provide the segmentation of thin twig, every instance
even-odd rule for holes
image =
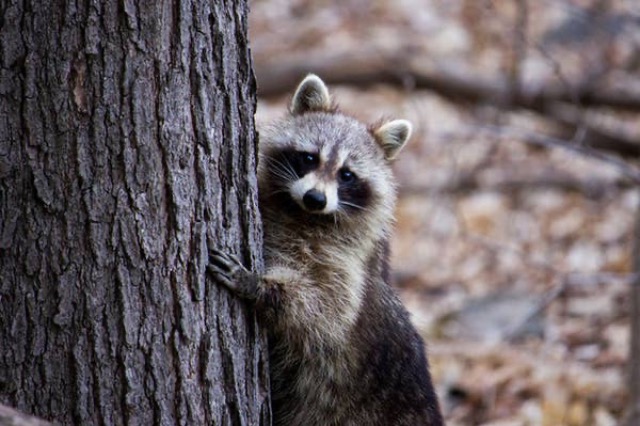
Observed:
[[[630,294],[631,306],[630,344],[629,351],[628,383],[629,397],[626,413],[625,424],[629,426],[640,424],[640,205],[637,205],[633,253],[633,269],[636,274],[636,278],[629,289]]]
[[[485,182],[477,176],[477,172],[462,172],[460,177],[453,178],[448,182],[441,184],[403,184],[399,191],[401,196],[422,196],[431,197],[446,194],[468,194],[476,191],[516,193],[523,191],[547,190],[551,189],[566,192],[578,192],[590,199],[597,199],[611,195],[613,191],[630,189],[636,186],[627,180],[617,179],[613,180],[603,179],[578,179],[568,175],[552,175],[547,174],[521,177],[505,174],[501,179],[493,179],[489,182]]]
[[[530,322],[540,315],[549,305],[565,292],[567,285],[567,280],[561,277],[556,285],[542,295],[535,304],[523,318],[520,322],[510,329],[504,336],[505,341],[512,342],[518,340],[526,329]]]
[[[512,93],[521,93],[522,77],[522,65],[526,59],[527,54],[528,40],[527,36],[529,19],[529,12],[527,0],[516,0],[517,11],[514,35],[513,50],[513,55],[510,72],[510,81]]]
[[[511,328],[504,337],[505,341],[512,342],[519,339],[531,321],[535,319],[542,312],[563,294],[569,287],[573,287],[577,285],[583,285],[587,282],[593,282],[610,284],[615,283],[626,285],[637,280],[640,275],[639,273],[622,274],[610,273],[591,273],[585,274],[572,271],[570,272],[564,271],[553,264],[544,260],[538,259],[532,259],[522,250],[516,247],[506,245],[480,235],[472,234],[465,234],[466,238],[480,243],[494,251],[510,252],[515,253],[522,259],[525,264],[552,273],[554,277],[554,283],[552,287],[541,295],[533,306],[520,322]]]
[[[488,133],[496,137],[503,139],[514,139],[541,146],[552,148],[558,148],[576,153],[589,158],[595,159],[613,166],[625,176],[630,179],[636,184],[640,184],[640,171],[639,169],[616,157],[588,147],[571,143],[564,140],[517,128],[502,126],[480,125],[482,126],[474,126],[473,133],[481,132]]]

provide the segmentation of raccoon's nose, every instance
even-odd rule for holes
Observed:
[[[307,191],[303,197],[303,202],[306,208],[312,211],[318,211],[324,209],[327,203],[327,200],[325,194],[315,189],[310,189],[312,190]]]

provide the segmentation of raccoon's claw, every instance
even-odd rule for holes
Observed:
[[[235,256],[226,253],[216,249],[212,249],[209,253],[209,263],[207,267],[208,272],[211,273],[215,280],[224,285],[231,288],[235,288],[234,281],[242,272],[247,272],[246,270]]]
[[[211,274],[215,281],[238,293],[243,296],[247,297],[251,296],[251,291],[254,286],[255,279],[253,274],[243,266],[239,259],[235,256],[213,248],[209,252],[209,263],[206,270]]]
[[[219,269],[218,270],[233,274],[240,270],[247,271],[242,264],[236,256],[226,253],[216,249],[212,249],[209,253],[210,268],[214,266]]]

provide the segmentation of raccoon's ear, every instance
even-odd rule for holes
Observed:
[[[298,86],[291,102],[290,110],[292,114],[297,115],[310,111],[327,111],[331,109],[331,99],[327,88],[323,81],[318,76],[310,73]]]
[[[410,138],[412,131],[412,126],[409,121],[400,119],[391,121],[382,125],[373,131],[376,140],[383,150],[386,159],[390,160],[394,159],[402,148]]]

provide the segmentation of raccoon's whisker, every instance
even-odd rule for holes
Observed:
[[[291,166],[275,160],[272,164],[273,167],[269,168],[269,173],[276,177],[281,179],[284,181],[292,181],[298,178],[295,172]]]
[[[275,170],[270,170],[271,175],[273,175],[273,176],[281,179],[284,181],[290,181],[294,178],[291,176],[283,171],[277,170],[273,169]]]
[[[289,161],[285,159],[284,161],[274,159],[272,163],[276,168],[277,169],[285,173],[293,178],[296,178],[296,173],[293,167]]]
[[[335,214],[334,214],[336,229],[340,226],[339,225],[338,219],[342,220],[346,220],[348,221],[351,217],[351,215],[347,212],[340,206],[339,205],[337,210]]]
[[[270,170],[273,174],[273,172],[281,173],[284,175],[290,176],[292,177],[296,175],[290,165],[282,163],[282,162],[274,160],[271,164]]]
[[[360,206],[356,204],[341,200],[340,202],[339,200],[339,205],[349,206],[350,207],[365,211],[368,209],[366,207]]]
[[[276,190],[269,192],[267,196],[270,197],[271,197],[278,194],[282,193],[286,193],[290,192],[286,189],[278,189],[280,190]]]
[[[272,163],[276,170],[277,170],[293,175],[295,174],[293,169],[289,163],[285,163],[276,160]]]
[[[293,177],[296,177],[296,173],[294,168],[292,164],[288,161],[287,159],[283,165],[289,172]]]

